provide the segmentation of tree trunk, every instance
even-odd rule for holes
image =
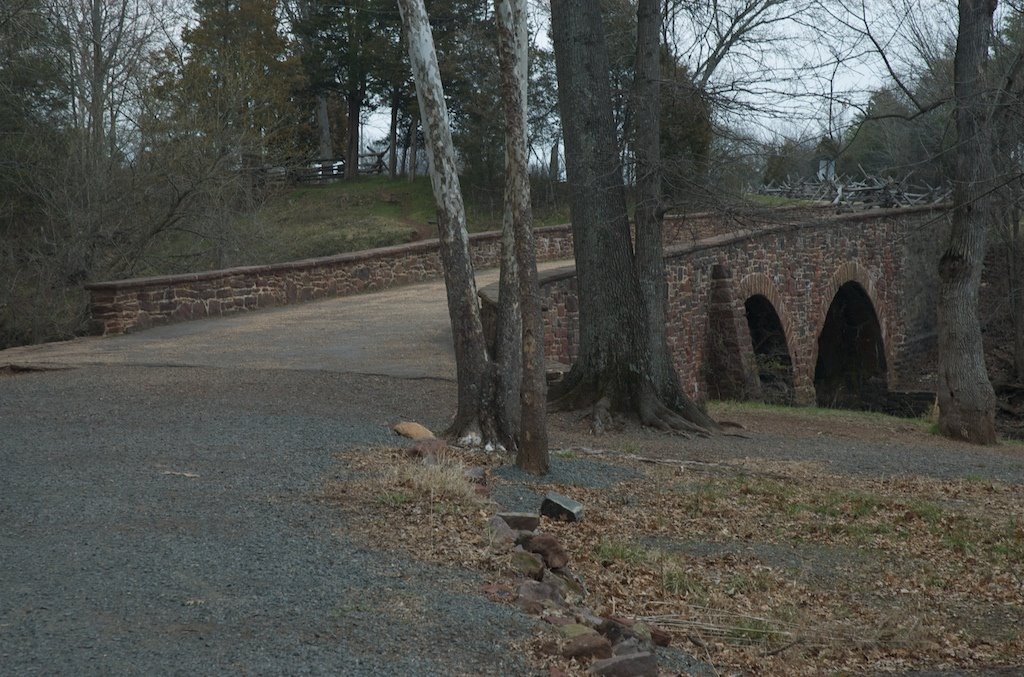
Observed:
[[[988,56],[992,35],[992,22],[996,4],[994,0],[960,0],[958,36],[954,64],[955,118],[958,138],[953,199],[953,221],[949,245],[939,264],[938,339],[938,378],[939,430],[946,436],[980,444],[995,444],[995,396],[986,370],[980,325],[977,312],[980,282],[986,245],[986,232],[993,215],[991,192],[994,186],[993,146],[989,128],[991,109],[986,83]]]
[[[417,173],[418,139],[418,124],[414,116],[410,124],[410,145],[408,153],[408,163],[406,169],[406,175],[409,182],[415,181]]]
[[[391,111],[389,131],[388,174],[390,179],[393,180],[397,177],[397,132],[399,117],[400,88],[393,86],[391,101]]]
[[[1010,226],[1008,254],[1009,260],[1010,309],[1012,320],[1014,343],[1013,355],[1015,376],[1018,383],[1024,384],[1024,300],[1021,288],[1024,271],[1024,258],[1022,250],[1020,217],[1019,210],[1013,209],[1014,220]]]
[[[398,0],[402,17],[424,130],[428,162],[433,191],[438,210],[439,237],[455,351],[458,389],[458,404],[455,419],[445,434],[457,437],[465,444],[476,444],[495,440],[493,414],[484,398],[483,384],[489,368],[470,254],[464,207],[457,173],[448,115],[429,22],[422,0]]]
[[[594,405],[594,427],[600,430],[603,414],[610,410],[635,412],[643,423],[681,432],[707,433],[710,427],[688,420],[666,407],[660,398],[652,370],[648,312],[632,249],[621,168],[618,152],[608,76],[608,57],[598,3],[575,0],[553,0],[551,7],[552,37],[555,50],[559,102],[565,143],[578,286],[580,336],[578,359],[564,381],[551,393],[555,406],[574,408]]]
[[[665,209],[661,188],[660,124],[660,62],[661,0],[639,0],[637,7],[637,43],[632,108],[636,184],[635,243],[636,266],[647,313],[648,341],[651,373],[658,396],[670,407],[683,413],[686,418],[710,429],[717,427],[681,390],[678,377],[669,353],[665,330],[666,322],[667,288],[662,235],[662,222]]]
[[[347,138],[345,162],[345,178],[349,179],[358,176],[359,170],[360,135],[360,120],[362,104],[365,93],[365,82],[351,86],[346,95],[347,117]]]
[[[520,336],[515,345],[521,349],[521,359],[517,359],[522,386],[516,388],[520,398],[519,436],[516,442],[516,464],[528,472],[539,475],[546,474],[549,468],[548,442],[546,423],[546,379],[543,346],[543,330],[533,231],[528,164],[527,135],[527,10],[525,0],[495,0],[503,105],[505,117],[505,182],[503,232],[513,234],[514,248],[513,270],[517,273],[518,288],[513,290],[514,297],[500,296],[501,306],[515,306]]]
[[[326,93],[318,93],[316,97],[317,105],[317,122],[319,133],[319,158],[323,161],[334,160],[334,155],[329,113],[328,101]]]

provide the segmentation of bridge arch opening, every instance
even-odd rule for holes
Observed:
[[[784,328],[777,312],[769,299],[765,296],[758,294],[748,298],[744,303],[746,317],[757,369],[762,398],[767,402],[777,404],[792,404],[794,400],[794,381],[793,370]]]
[[[887,409],[887,368],[881,328],[871,299],[860,284],[851,281],[844,284],[838,289],[831,303],[818,339],[818,356],[815,369],[815,384],[816,398],[818,406],[857,409],[882,410]]]

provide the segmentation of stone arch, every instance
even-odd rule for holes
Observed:
[[[884,318],[872,277],[866,269],[856,262],[847,262],[840,266],[833,274],[822,296],[816,325],[819,329],[813,347],[814,381],[817,404],[821,406],[838,406],[850,408],[884,409],[887,396],[888,375],[891,358]]]
[[[880,301],[874,279],[869,270],[857,261],[849,261],[842,264],[834,271],[820,297],[814,327],[819,328],[823,326],[829,309],[836,294],[842,286],[850,282],[855,282],[863,289],[871,303],[879,322],[882,335],[882,339],[886,349],[886,359],[890,361],[888,334],[885,318],[886,314],[884,306]],[[817,346],[812,357],[817,360]]]
[[[797,374],[796,363],[797,355],[795,339],[795,327],[781,295],[769,277],[761,273],[753,273],[744,277],[738,285],[739,299],[742,303],[746,325],[750,359],[755,368],[762,398],[768,401],[791,405],[795,400]]]

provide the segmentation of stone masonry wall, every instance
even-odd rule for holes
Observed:
[[[857,282],[871,299],[881,327],[891,388],[899,388],[903,349],[916,346],[934,323],[934,297],[925,291],[937,284],[937,250],[917,248],[912,233],[920,233],[922,224],[934,222],[941,211],[921,208],[811,218],[801,223],[769,226],[755,232],[732,233],[665,249],[669,291],[667,337],[686,394],[701,400],[706,394],[709,313],[713,270],[718,263],[729,276],[717,283],[731,285],[734,321],[741,330],[746,329],[744,302],[753,295],[762,294],[772,303],[782,323],[791,355],[797,402],[814,402],[814,371],[817,358],[817,338],[835,293],[845,282]],[[547,359],[571,364],[576,355],[578,336],[578,312],[575,295],[575,279],[571,271],[549,271],[542,279]],[[747,368],[754,363],[751,350],[749,354],[734,355],[736,361]]]
[[[244,267],[199,273],[95,283],[85,286],[91,293],[90,309],[93,333],[103,335],[119,334],[173,322],[219,316],[300,302],[377,290],[399,285],[441,278],[443,274],[436,239],[416,243],[280,264]],[[572,235],[568,226],[555,226],[535,230],[538,260],[554,260],[572,257]],[[500,260],[500,234],[484,233],[469,236],[474,267],[497,267]]]
[[[207,272],[93,283],[85,286],[90,293],[91,334],[114,335],[168,323],[220,316],[306,301],[347,295],[440,278],[443,274],[436,239],[409,244],[280,264],[243,267]],[[687,242],[734,227],[735,223],[716,214],[702,213],[673,217],[666,220],[666,242]],[[569,224],[535,229],[535,241],[538,261],[572,259],[572,236]],[[478,268],[498,267],[500,260],[500,232],[471,234],[470,246],[474,266]]]

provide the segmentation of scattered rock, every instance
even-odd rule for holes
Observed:
[[[561,627],[566,625],[573,624],[573,618],[568,617],[563,613],[557,610],[549,610],[542,615],[542,620],[556,627]]]
[[[400,422],[393,427],[394,432],[400,435],[416,441],[436,438],[429,429],[418,423],[412,422]]]
[[[447,445],[445,441],[440,439],[431,437],[422,439],[418,441],[409,448],[408,453],[410,456],[428,459],[433,459],[442,454],[447,450]]]
[[[591,674],[607,677],[657,677],[658,673],[656,657],[651,653],[644,652],[617,656],[592,663],[590,670]]]
[[[517,532],[516,539],[516,545],[520,545],[525,547],[529,540],[535,536],[535,532],[532,531],[521,530]]]
[[[576,610],[576,620],[581,623],[596,629],[606,620],[604,618],[593,613],[589,608],[581,607]]]
[[[522,512],[503,512],[497,514],[513,529],[532,532],[538,528],[540,520],[540,515],[536,513]]]
[[[575,623],[570,623],[560,627],[559,630],[563,637],[570,640],[574,639],[583,635],[599,635],[596,630],[583,624]]]
[[[607,659],[612,656],[612,648],[607,639],[595,632],[591,632],[576,637],[568,642],[562,650],[562,655],[567,658],[590,658]]]
[[[511,529],[504,520],[497,516],[492,516],[486,524],[485,530],[489,545],[492,551],[499,552],[510,549],[516,541],[516,532]]]
[[[560,569],[566,566],[569,560],[568,553],[555,536],[548,534],[539,534],[530,538],[523,546],[529,551],[540,554],[543,558],[546,565],[552,569]]]
[[[638,639],[644,650],[649,651],[653,651],[654,643],[651,628],[646,623],[640,622],[636,622],[629,628],[634,637]]]
[[[563,588],[563,593],[567,598],[572,597],[577,598],[577,601],[581,602],[587,597],[587,590],[581,578],[567,568],[561,568],[557,570],[550,570],[545,573],[545,581],[558,585]]]
[[[543,560],[539,555],[518,548],[513,553],[511,562],[511,566],[517,571],[527,577],[537,580],[541,579],[545,571]]]
[[[630,637],[619,642],[612,647],[612,653],[617,656],[640,653],[640,644],[636,637]]]
[[[620,620],[615,618],[607,618],[595,629],[600,633],[606,637],[613,645],[634,636],[629,626],[624,623]]]
[[[549,668],[549,673],[548,677],[568,677],[567,673],[560,669],[553,666]]]
[[[668,632],[657,626],[649,625],[651,638],[654,645],[661,647],[668,647],[671,643],[672,637]]]
[[[517,605],[524,611],[531,614],[538,615],[546,608],[563,606],[564,602],[558,590],[547,584],[533,580],[526,580],[521,583],[518,589],[517,600]]]
[[[580,521],[583,518],[584,506],[580,503],[562,495],[552,492],[550,492],[545,495],[540,508],[541,515],[557,520],[572,522]]]

